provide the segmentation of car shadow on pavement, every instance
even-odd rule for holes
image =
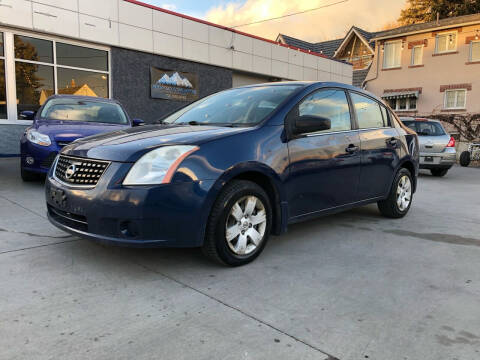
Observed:
[[[90,256],[82,257],[84,261],[90,262],[107,261],[115,267],[121,267],[124,262],[133,263],[150,270],[155,269],[167,270],[172,273],[203,269],[203,270],[229,268],[212,262],[202,255],[201,248],[133,248],[101,244],[90,240],[81,239],[73,245],[82,253],[98,253],[102,256]],[[293,256],[301,254],[303,245],[308,246],[313,241],[327,242],[337,240],[331,237],[332,229],[340,229],[344,232],[350,232],[349,223],[356,222],[367,222],[370,226],[381,220],[380,215],[375,205],[370,205],[333,215],[326,216],[296,224],[290,225],[287,233],[277,236],[271,236],[265,250],[254,262],[263,265],[268,264],[273,258],[277,258],[287,252]],[[62,247],[58,247],[61,252]]]

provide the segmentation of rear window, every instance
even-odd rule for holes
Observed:
[[[437,122],[427,121],[402,121],[406,126],[417,132],[418,136],[441,136],[446,134],[441,124]]]
[[[91,101],[86,99],[64,98],[56,98],[48,100],[41,113],[41,118],[51,120],[71,121],[116,124],[128,124],[127,118],[121,107],[117,104],[98,101]]]

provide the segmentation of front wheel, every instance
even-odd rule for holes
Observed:
[[[383,216],[391,218],[401,218],[406,215],[410,208],[413,196],[413,185],[412,176],[409,170],[404,168],[401,168],[396,175],[389,195],[387,199],[378,202],[377,204],[380,211]]]
[[[232,266],[238,266],[246,264],[252,261],[261,253],[265,246],[271,229],[272,217],[271,205],[268,196],[262,188],[253,182],[241,180],[235,180],[225,186],[215,203],[209,217],[204,245],[202,250],[205,255],[216,262]]]

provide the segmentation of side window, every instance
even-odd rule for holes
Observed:
[[[299,116],[318,116],[327,118],[331,120],[331,129],[319,132],[320,133],[326,132],[345,131],[351,130],[351,121],[348,101],[345,93],[343,90],[333,89],[326,89],[317,91],[309,95],[299,104],[298,108]]]
[[[376,101],[362,95],[355,93],[351,93],[351,97],[357,116],[358,124],[360,129],[375,128],[384,127],[383,116],[381,111],[380,106]]]

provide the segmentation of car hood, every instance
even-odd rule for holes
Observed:
[[[80,138],[102,133],[110,132],[128,128],[131,126],[129,125],[108,124],[102,123],[83,122],[61,121],[39,121],[34,123],[33,127],[40,132],[49,136],[53,140],[70,142]]]
[[[98,135],[79,140],[69,146],[65,147],[62,153],[67,155],[100,159],[113,161],[128,162],[134,162],[147,152],[158,147],[169,145],[182,144],[187,145],[199,145],[209,140],[251,130],[251,128],[236,128],[209,126],[167,125],[148,125],[122,130],[112,133]]]

